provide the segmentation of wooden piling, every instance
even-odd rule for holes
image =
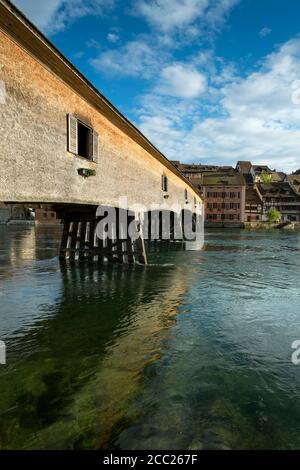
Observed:
[[[135,219],[135,215],[129,212],[123,213],[121,218],[120,210],[125,211],[116,207],[116,224],[112,229],[111,233],[108,233],[106,238],[97,236],[97,224],[101,221],[101,217],[96,218],[96,210],[84,210],[71,208],[73,210],[66,211],[64,217],[64,225],[59,256],[61,261],[94,261],[99,263],[108,262],[116,262],[122,264],[131,264],[136,263],[143,264],[147,264],[147,258],[140,221],[136,220],[138,236],[137,240],[132,240],[128,233],[128,227]],[[128,222],[124,226],[124,220]]]

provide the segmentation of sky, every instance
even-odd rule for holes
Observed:
[[[184,162],[235,165],[238,160],[249,160],[257,164],[268,164],[272,169],[292,171],[300,167],[300,2],[295,0],[86,0],[14,0],[13,2],[119,110],[135,124],[168,158]]]

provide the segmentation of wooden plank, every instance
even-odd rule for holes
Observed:
[[[117,248],[117,262],[121,264],[122,264],[124,260],[123,251],[124,250],[123,243],[123,227],[121,226],[122,220],[120,220],[120,210],[121,209],[117,208],[116,213],[116,228]]]
[[[89,240],[89,249],[87,255],[87,257],[89,261],[93,261],[94,260],[95,248],[95,237],[96,221],[95,219],[91,219],[90,221],[89,219],[89,232],[88,236]]]
[[[86,235],[87,221],[83,219],[82,219],[80,223],[80,233],[79,238],[80,236],[79,245],[79,260],[81,261],[85,260],[86,244]]]
[[[76,252],[78,236],[77,237],[78,229],[78,220],[74,220],[72,224],[73,224],[72,229],[71,237],[70,256],[70,260],[75,260],[76,258]]]
[[[65,219],[64,222],[64,226],[63,231],[60,248],[60,253],[59,258],[61,259],[65,259],[66,257],[67,249],[68,245],[69,233],[70,227],[70,223],[68,219]]]

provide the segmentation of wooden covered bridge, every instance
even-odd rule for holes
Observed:
[[[99,218],[99,207],[115,207],[118,221],[125,210],[129,224],[136,220],[136,230],[142,232],[142,224],[151,221],[152,206],[162,207],[173,215],[181,217],[185,210],[201,214],[202,202],[200,194],[170,161],[85,78],[43,35],[33,24],[8,1],[0,0],[0,165],[0,202],[10,203],[51,204],[61,215],[65,222],[62,243],[61,256],[72,258],[127,261],[146,261],[143,246],[143,236],[138,237],[133,244],[126,230],[117,228],[106,241],[101,241],[97,235],[96,229]],[[146,209],[139,212],[136,208],[137,203]]]

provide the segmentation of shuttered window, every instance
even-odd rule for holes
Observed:
[[[68,117],[68,151],[74,154],[95,162],[98,163],[98,142],[99,138],[98,133],[84,123],[79,120],[73,115],[69,114]]]
[[[98,145],[99,139],[99,137],[97,132],[93,131],[93,161],[96,163],[98,163],[99,143]]]
[[[77,154],[78,152],[78,132],[77,119],[73,116],[69,114],[68,117],[68,151],[72,153]]]

